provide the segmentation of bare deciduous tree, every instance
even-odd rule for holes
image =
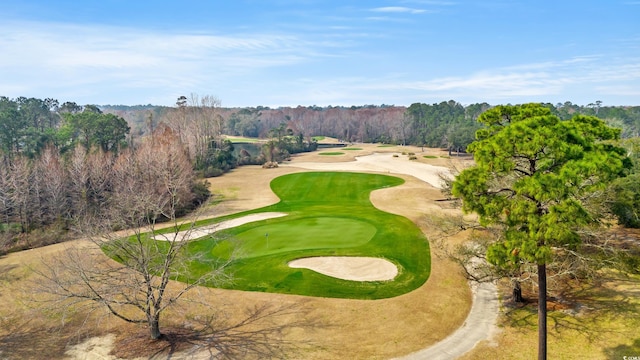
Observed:
[[[14,209],[14,213],[18,219],[21,227],[21,232],[26,233],[29,229],[31,222],[33,218],[29,215],[32,208],[30,201],[32,200],[31,195],[31,188],[30,183],[32,170],[28,159],[22,156],[17,156],[11,163],[9,169],[9,176],[8,180],[9,196],[10,201],[13,205]]]
[[[35,171],[38,176],[35,180],[39,183],[43,193],[42,203],[43,213],[46,218],[46,223],[58,222],[69,217],[69,206],[67,176],[64,168],[61,162],[59,152],[52,146],[47,146],[43,151],[37,162]]]
[[[198,260],[186,252],[195,221],[180,224],[176,214],[182,203],[188,200],[188,190],[193,180],[193,173],[186,154],[182,149],[177,138],[169,131],[142,145],[137,151],[125,151],[118,158],[113,166],[111,174],[113,181],[112,192],[107,202],[110,207],[98,215],[87,214],[79,219],[78,226],[94,245],[83,248],[70,248],[56,263],[46,264],[46,270],[39,272],[47,281],[43,290],[54,295],[58,305],[62,307],[76,307],[81,305],[106,307],[110,313],[127,322],[146,324],[153,340],[161,337],[160,326],[161,314],[170,306],[177,302],[186,292],[205,281],[210,284],[226,280],[225,266],[229,260],[218,262],[210,262],[210,270],[206,275],[188,282],[172,283],[173,279],[186,274],[189,263]],[[157,229],[156,223],[162,218],[169,221],[169,230],[163,230],[162,236],[153,236]],[[128,234],[114,233],[113,229],[131,229]]]

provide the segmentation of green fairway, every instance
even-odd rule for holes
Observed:
[[[339,155],[343,155],[346,153],[342,152],[323,152],[319,153],[319,155],[334,156]]]
[[[281,201],[275,205],[214,220],[218,221],[253,213],[270,212],[285,212],[287,216],[254,222],[218,232],[215,241],[208,237],[190,243],[187,250],[201,257],[190,264],[191,275],[180,278],[185,281],[210,271],[210,264],[220,259],[233,259],[229,270],[233,275],[233,282],[222,286],[231,289],[294,294],[313,296],[370,299],[394,297],[408,292],[420,286],[427,280],[430,270],[430,253],[428,243],[420,230],[409,219],[378,210],[371,204],[369,197],[372,190],[401,185],[405,181],[399,178],[385,175],[341,172],[306,172],[281,176],[271,181],[271,188]],[[337,279],[307,269],[289,268],[288,261],[311,256],[362,256],[384,258],[392,262],[398,267],[399,273],[393,281],[372,281],[362,282]]]

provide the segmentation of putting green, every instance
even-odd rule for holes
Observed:
[[[272,212],[287,213],[287,216],[256,221],[220,231],[189,243],[186,248],[187,255],[197,259],[188,263],[188,271],[181,274],[178,280],[191,282],[209,272],[218,262],[232,259],[227,271],[234,280],[225,284],[207,284],[230,289],[328,297],[363,299],[376,299],[394,297],[416,289],[426,281],[430,272],[430,252],[428,242],[418,227],[406,218],[381,211],[373,206],[369,198],[372,191],[403,184],[404,180],[394,176],[345,172],[304,172],[281,176],[271,181],[271,188],[281,200],[277,204],[220,218],[199,222],[196,226],[206,226],[252,214]],[[386,259],[398,268],[398,275],[391,280],[377,281],[356,281],[339,279],[304,268],[290,268],[287,263],[297,259],[323,256],[358,257],[370,257]]]
[[[299,250],[316,249],[330,249],[350,247],[365,244],[374,236],[377,230],[375,226],[366,222],[347,218],[325,217],[310,217],[276,223],[271,225],[260,226],[234,235],[239,247],[239,258],[256,257]]]

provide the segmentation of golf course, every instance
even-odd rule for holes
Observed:
[[[207,265],[232,260],[227,270],[232,274],[234,281],[222,287],[231,289],[325,297],[336,297],[358,299],[376,299],[394,297],[416,289],[427,280],[430,268],[430,258],[428,242],[418,227],[406,218],[379,210],[373,206],[369,198],[372,191],[398,186],[404,183],[403,179],[387,175],[346,172],[306,172],[281,176],[271,181],[271,189],[281,200],[273,205],[223,218],[223,220],[252,214],[275,213],[287,215],[248,223],[216,232],[199,238],[189,244],[188,251],[202,255],[197,262],[193,262],[190,269],[191,277],[196,278],[211,270]],[[353,281],[325,275],[309,269],[292,267],[287,264],[292,261],[306,258],[343,256],[348,261],[349,257],[361,257],[386,260],[395,266],[397,275],[386,281]],[[205,221],[198,226],[207,226]]]
[[[271,170],[247,165],[206,181],[215,197],[200,213],[195,229],[185,227],[188,250],[202,254],[202,261],[189,265],[189,278],[208,270],[207,261],[228,260],[231,280],[218,287],[200,286],[185,295],[183,303],[167,311],[162,327],[170,334],[177,334],[187,326],[194,326],[198,319],[218,316],[218,328],[234,331],[226,341],[259,331],[275,329],[269,338],[272,346],[287,346],[293,359],[425,359],[450,354],[462,359],[490,358],[503,359],[529,359],[535,355],[535,318],[527,308],[499,311],[496,292],[470,287],[458,264],[447,257],[446,247],[466,242],[470,232],[462,231],[442,242],[439,221],[460,216],[460,210],[447,204],[439,188],[440,174],[468,165],[467,159],[449,158],[443,150],[358,144],[362,150],[345,151],[344,155],[326,156],[315,153],[301,154]],[[87,313],[80,306],[74,314],[56,315],[34,299],[34,270],[71,248],[81,249],[87,258],[103,262],[106,254],[89,241],[80,239],[15,253],[0,258],[0,267],[6,269],[0,301],[0,314],[10,347],[24,358],[36,358],[45,353],[56,359],[118,359],[153,358],[153,354],[171,354],[172,358],[190,358],[189,347],[166,348],[168,342],[149,343],[147,329],[99,312]],[[591,290],[593,300],[582,300],[588,310],[575,318],[560,311],[552,312],[564,324],[570,320],[581,327],[552,329],[551,350],[568,358],[606,358],[605,353],[626,354],[635,352],[633,330],[638,326],[634,283],[613,282]],[[615,310],[598,311],[599,299],[615,300]],[[179,289],[188,277],[170,282],[169,289]],[[158,245],[171,233],[155,234]],[[410,160],[402,152],[415,152],[419,160]]]

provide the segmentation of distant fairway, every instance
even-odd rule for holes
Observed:
[[[188,250],[202,257],[190,265],[191,277],[196,277],[209,271],[211,264],[230,257],[233,251],[233,261],[229,269],[234,276],[233,282],[223,287],[232,289],[330,297],[369,299],[386,298],[400,295],[415,289],[427,280],[430,270],[430,254],[428,244],[420,230],[406,218],[380,211],[371,204],[369,197],[372,190],[401,185],[405,181],[400,178],[384,175],[342,172],[307,172],[281,176],[271,181],[271,188],[282,201],[274,205],[224,218],[240,217],[251,213],[272,212],[285,212],[288,216],[254,222],[218,232],[215,237],[218,241],[206,237],[190,244]],[[314,256],[361,256],[386,258],[398,267],[399,274],[394,280],[361,282],[342,280],[320,274],[311,270],[290,268],[287,262],[300,258]]]

